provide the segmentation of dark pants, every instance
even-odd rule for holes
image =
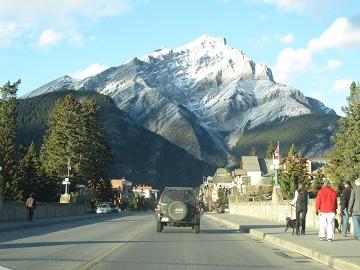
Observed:
[[[27,220],[32,221],[33,216],[34,212],[34,208],[27,208],[28,212],[27,210],[28,218],[29,219]]]
[[[300,225],[301,227],[301,234],[305,234],[305,223],[307,211],[307,208],[296,208],[296,234],[300,234]]]

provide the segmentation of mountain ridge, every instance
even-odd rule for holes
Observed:
[[[238,142],[244,131],[255,128],[269,122],[282,122],[289,118],[309,114],[329,114],[336,115],[334,111],[319,101],[305,96],[300,90],[274,81],[271,69],[264,64],[258,64],[253,61],[243,52],[228,45],[225,38],[218,38],[205,35],[194,41],[174,49],[161,48],[139,58],[135,58],[120,66],[110,68],[96,75],[80,80],[72,80],[65,76],[63,82],[56,80],[31,92],[28,96],[32,96],[49,91],[58,91],[62,89],[93,91],[110,96],[119,108],[129,114],[136,123],[162,136],[171,142],[181,147],[198,159],[206,160],[213,163],[220,159],[230,165],[237,159],[229,151]],[[321,153],[325,153],[328,149],[322,149]],[[185,139],[183,134],[187,135]]]

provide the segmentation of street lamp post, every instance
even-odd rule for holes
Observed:
[[[275,182],[274,186],[279,186],[278,179],[278,171],[280,167],[280,161],[277,159],[273,159],[273,163],[270,165],[270,169],[273,170],[275,170]]]
[[[70,163],[70,159],[71,158],[67,157],[68,162],[67,165],[67,176],[63,182],[61,183],[65,186],[65,190],[64,194],[61,195],[60,199],[60,203],[70,203],[70,196],[69,192],[70,180],[70,172],[71,168]]]
[[[278,179],[278,171],[280,168],[280,152],[279,141],[278,144],[273,156],[272,165],[271,163],[270,169],[275,171],[275,181],[272,194],[272,203],[277,204],[277,202],[282,201],[282,197],[281,190]]]

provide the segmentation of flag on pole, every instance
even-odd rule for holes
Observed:
[[[279,160],[280,160],[280,154],[279,145],[279,141],[278,144],[275,150],[274,155],[274,159]]]

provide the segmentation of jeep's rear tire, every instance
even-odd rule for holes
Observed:
[[[194,233],[199,233],[200,231],[200,224],[194,224]]]
[[[161,232],[163,229],[163,224],[162,223],[158,221],[156,225],[156,232]]]
[[[183,220],[187,215],[188,211],[188,207],[187,206],[184,202],[180,201],[174,201],[169,204],[168,211],[169,216],[174,220],[177,221]]]

